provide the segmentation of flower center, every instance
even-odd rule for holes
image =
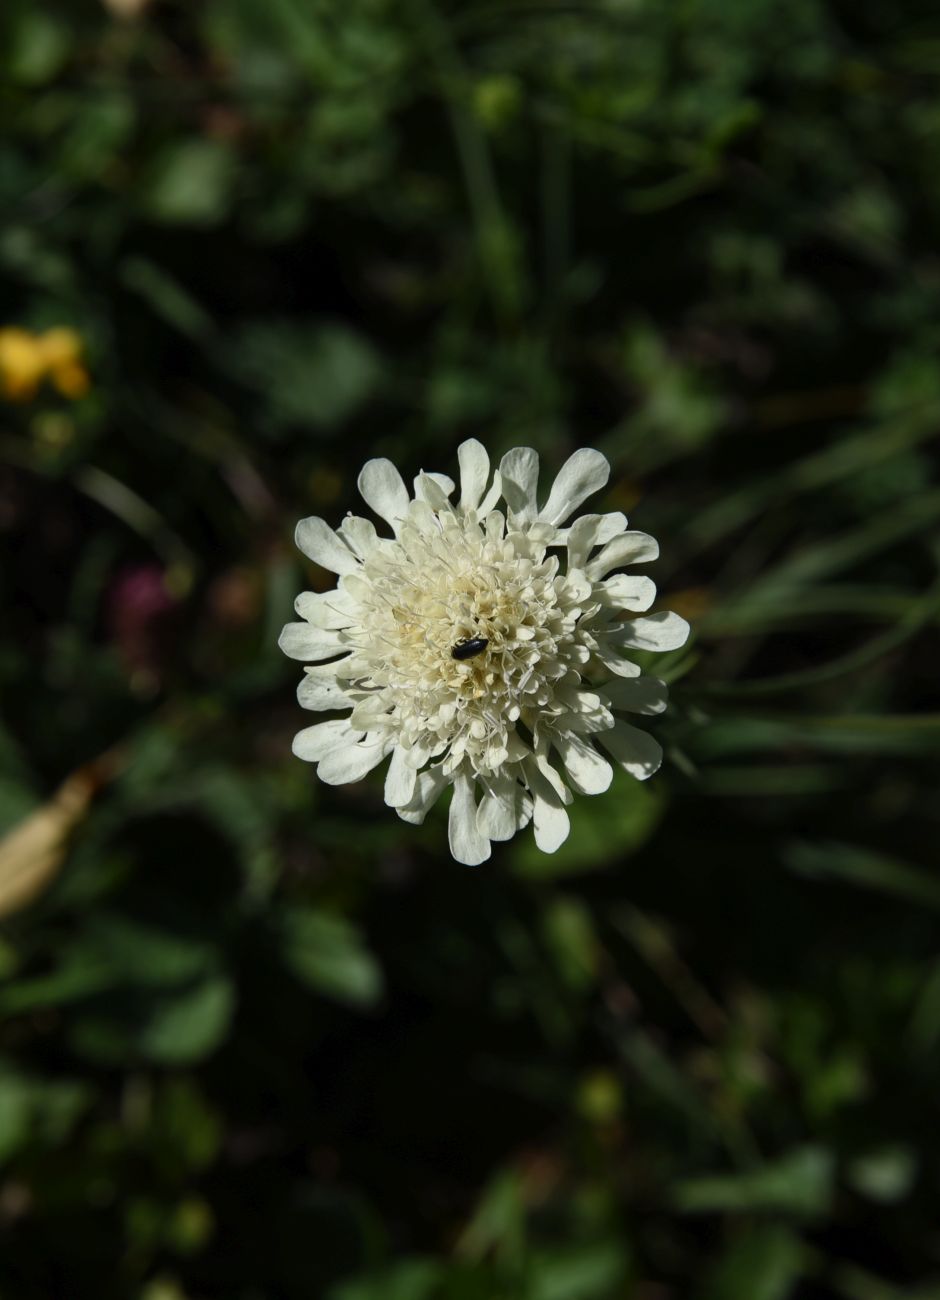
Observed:
[[[398,731],[401,741],[438,755],[448,749],[455,764],[466,755],[478,771],[494,768],[506,759],[508,733],[520,719],[531,728],[539,715],[554,712],[555,684],[572,673],[568,655],[581,609],[565,598],[566,580],[558,576],[558,559],[546,554],[545,539],[525,525],[506,533],[502,516],[494,512],[483,523],[425,512],[416,522],[406,521],[397,538],[368,557],[361,574],[368,584],[368,599],[361,601],[361,626],[353,689],[384,728]],[[478,653],[455,658],[454,646],[485,640]]]

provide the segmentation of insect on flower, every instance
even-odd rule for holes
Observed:
[[[453,646],[451,652],[452,658],[462,661],[476,657],[484,651],[489,643],[489,639],[479,637],[459,642]]]
[[[654,538],[628,529],[623,513],[589,514],[565,524],[583,501],[606,484],[610,466],[599,452],[581,448],[563,466],[541,506],[538,495],[539,456],[529,447],[510,450],[492,474],[487,451],[473,439],[459,446],[460,491],[446,475],[420,472],[412,495],[390,460],[369,460],[359,476],[359,491],[388,530],[381,534],[369,520],[348,514],[335,531],[320,517],[299,521],[296,544],[311,560],[339,575],[334,591],[301,593],[294,604],[301,621],[286,625],[279,641],[284,652],[307,665],[297,696],[302,707],[336,715],[298,732],[293,745],[295,755],[316,764],[319,778],[330,785],[357,781],[388,758],[384,801],[404,820],[418,825],[447,786],[454,788],[449,813],[449,844],[455,859],[472,865],[490,857],[492,841],[506,841],[531,822],[539,849],[553,853],[568,835],[572,793],[598,794],[610,787],[615,764],[639,780],[657,771],[663,752],[655,739],[626,720],[630,714],[653,715],[666,708],[666,688],[624,655],[631,650],[666,651],[684,645],[689,629],[684,619],[667,611],[641,617],[656,596],[653,582],[623,569],[658,557]]]

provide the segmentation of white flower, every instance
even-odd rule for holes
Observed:
[[[369,520],[348,514],[336,532],[318,517],[300,520],[295,538],[304,555],[340,577],[335,591],[301,594],[294,605],[302,621],[285,626],[279,644],[286,654],[309,664],[297,695],[303,708],[349,713],[304,729],[294,738],[294,754],[318,765],[318,776],[330,785],[358,780],[389,756],[384,799],[404,820],[419,824],[446,785],[453,785],[448,837],[454,858],[471,866],[488,859],[492,840],[507,840],[532,820],[537,846],[553,853],[569,834],[571,791],[595,795],[610,787],[613,761],[640,780],[660,767],[662,749],[650,735],[623,720],[622,713],[656,714],[666,706],[666,687],[623,656],[626,649],[667,651],[685,644],[689,625],[674,612],[635,617],[651,606],[656,590],[650,578],[612,571],[657,558],[658,543],[643,532],[627,531],[624,514],[585,515],[563,529],[574,510],[608,480],[609,464],[597,450],[579,449],[562,467],[543,506],[537,505],[538,455],[527,447],[507,452],[491,482],[489,456],[473,439],[459,447],[461,498],[453,504],[454,483],[444,475],[419,473],[412,500],[396,467],[385,459],[369,460],[358,477],[360,494],[393,535],[381,536]]]

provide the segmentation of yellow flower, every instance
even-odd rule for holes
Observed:
[[[47,373],[52,382],[62,395],[73,400],[84,396],[90,387],[90,378],[82,362],[82,339],[75,330],[65,327],[56,327],[37,337],[36,342],[45,360]]]
[[[69,327],[57,327],[38,335],[17,327],[0,328],[0,392],[10,400],[26,402],[32,400],[43,380],[49,379],[62,395],[73,400],[84,396],[90,388],[90,377],[83,363],[81,336]]]
[[[46,371],[46,360],[35,336],[25,330],[15,327],[0,328],[0,390],[9,400],[24,402],[32,400]]]
[[[81,338],[75,330],[67,327],[55,327],[36,337],[36,344],[42,355],[49,370],[75,363],[81,360],[82,346]]]

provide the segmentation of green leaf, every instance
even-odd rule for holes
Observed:
[[[76,1122],[91,1100],[91,1090],[89,1085],[72,1080],[28,1075],[3,1062],[0,1066],[0,1163],[24,1148],[39,1149],[46,1146],[54,1147],[67,1140]]]
[[[200,343],[213,335],[215,329],[214,321],[209,314],[177,280],[158,264],[144,257],[131,256],[124,259],[120,267],[121,278],[126,286],[137,294],[156,314],[182,334]]]
[[[846,715],[807,717],[730,716],[717,717],[695,732],[693,750],[694,758],[704,761],[733,754],[808,750],[839,755],[850,754],[911,754],[936,752],[940,730],[940,715]]]
[[[4,1069],[0,1074],[0,1161],[6,1160],[30,1139],[29,1124],[32,1112],[32,1087],[30,1082],[18,1074]]]
[[[82,953],[87,954],[89,967],[97,960],[106,963],[113,972],[115,985],[133,984],[157,987],[185,984],[207,973],[217,962],[217,950],[210,940],[185,933],[179,929],[160,928],[126,916],[106,913],[89,918],[87,930],[73,950],[73,958],[77,961]]]
[[[368,950],[358,929],[348,920],[322,912],[295,909],[281,912],[278,924],[284,960],[299,980],[314,990],[338,1001],[361,1007],[373,1006],[382,995],[383,981],[380,967]]]
[[[115,972],[106,960],[96,955],[91,961],[80,951],[64,953],[60,965],[47,974],[11,981],[0,992],[0,1011],[9,1015],[46,1007],[62,1006],[81,1001],[112,987],[115,982]]]
[[[531,1300],[607,1300],[623,1283],[627,1265],[627,1257],[622,1245],[615,1241],[601,1241],[596,1243],[555,1249],[537,1253],[532,1260],[532,1270],[529,1296]]]
[[[235,157],[230,147],[216,140],[193,138],[168,146],[156,157],[142,183],[141,200],[145,213],[154,220],[162,223],[207,226],[218,224],[226,215],[231,202],[236,173]]]
[[[673,1198],[678,1211],[686,1213],[767,1212],[788,1214],[798,1218],[814,1219],[824,1216],[829,1210],[833,1191],[834,1163],[831,1151],[815,1146],[805,1146],[794,1151],[776,1161],[743,1173],[691,1178],[678,1183]]]
[[[12,83],[31,87],[39,86],[51,80],[59,71],[67,59],[71,46],[70,33],[62,22],[41,6],[29,6],[22,9],[16,17],[12,33],[3,34],[7,45],[1,60]]]
[[[234,367],[236,377],[254,387],[263,399],[271,431],[277,435],[292,427],[309,428],[329,434],[343,426],[373,394],[383,371],[374,347],[359,333],[337,322],[257,321],[244,327],[235,339],[225,363]]]
[[[444,1266],[432,1260],[415,1259],[403,1261],[395,1266],[356,1280],[341,1284],[330,1293],[330,1300],[430,1300],[437,1292],[437,1287],[444,1274]]]
[[[115,914],[88,917],[87,926],[59,954],[57,965],[47,974],[11,981],[0,992],[0,1009],[8,1014],[81,1002],[111,989],[174,987],[187,984],[212,971],[218,963],[218,952],[212,942],[173,930],[163,929]]]
[[[795,872],[817,878],[833,878],[888,894],[916,905],[940,909],[940,877],[935,878],[928,869],[915,867],[864,847],[838,842],[812,844],[798,841],[788,844],[783,850],[784,861]]]
[[[792,1230],[781,1224],[759,1224],[748,1227],[743,1234],[736,1236],[724,1253],[699,1294],[702,1300],[787,1300],[807,1261],[808,1253],[802,1241]]]
[[[892,1204],[902,1201],[912,1189],[918,1171],[918,1160],[913,1150],[905,1144],[892,1144],[877,1149],[855,1159],[849,1165],[846,1172],[847,1182],[862,1195],[879,1203]]]
[[[519,1261],[522,1257],[525,1234],[525,1211],[520,1177],[515,1170],[507,1169],[497,1174],[484,1190],[471,1219],[465,1228],[457,1246],[460,1256],[478,1261],[494,1250],[505,1260]]]
[[[233,985],[226,977],[219,975],[203,981],[185,992],[162,1000],[150,1012],[136,1037],[138,1049],[152,1060],[168,1064],[183,1064],[203,1059],[219,1046],[227,1033],[233,1012],[235,1000]]]
[[[122,151],[128,147],[136,124],[136,111],[132,94],[117,92],[101,92],[97,95],[79,100],[79,110],[75,115],[61,149],[61,170],[67,178],[95,183],[104,171],[116,163]]]
[[[590,911],[578,900],[572,897],[558,897],[549,902],[543,918],[543,930],[546,942],[553,954],[564,981],[573,989],[583,989],[593,985],[597,973],[599,953],[596,935]]]
[[[223,1126],[221,1118],[210,1106],[194,1079],[176,1076],[167,1079],[154,1098],[151,1125],[152,1140],[186,1171],[197,1171],[206,1168],[217,1157],[223,1136]]]

